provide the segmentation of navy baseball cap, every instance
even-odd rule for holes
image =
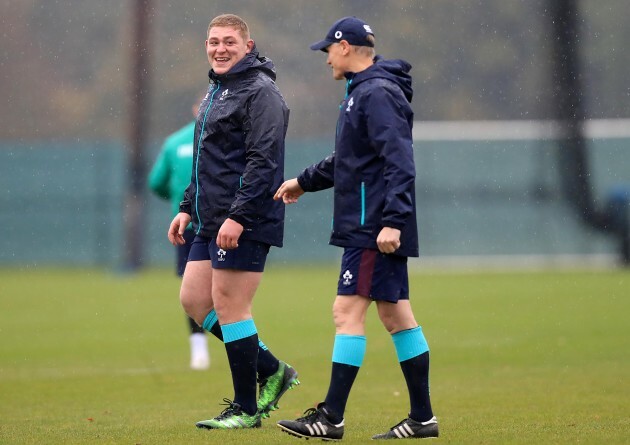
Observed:
[[[345,40],[350,44],[356,46],[363,46],[374,47],[374,44],[368,41],[367,36],[370,35],[374,36],[370,26],[359,18],[353,17],[345,17],[335,22],[328,32],[324,39],[309,46],[311,50],[321,50],[326,52],[326,48],[332,44]]]

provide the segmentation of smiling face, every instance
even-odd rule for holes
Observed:
[[[248,53],[252,50],[254,43],[252,39],[246,39],[238,29],[228,26],[213,26],[208,33],[208,38],[205,43],[208,60],[214,72],[219,75],[227,73]]]
[[[326,63],[331,66],[334,80],[344,80],[346,73],[358,73],[363,71],[374,64],[374,53],[373,48],[358,46],[352,46],[345,39],[339,42],[330,44],[325,50],[327,54]]]
[[[344,75],[347,71],[346,57],[349,51],[349,45],[344,41],[332,44],[326,48],[327,56],[326,64],[330,65],[333,71],[333,78],[336,80],[340,80],[344,79]]]

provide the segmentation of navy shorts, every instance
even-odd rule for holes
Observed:
[[[386,301],[394,303],[400,300],[409,300],[407,257],[385,254],[376,250],[360,248],[345,248],[341,263],[341,270],[338,283],[337,295],[358,295],[370,298],[377,301]]]
[[[191,247],[195,236],[194,232],[191,228],[184,231],[183,237],[185,241],[185,244],[176,246],[176,251],[177,253],[176,258],[176,271],[178,276],[181,277],[183,276]]]
[[[188,261],[196,261],[211,260],[213,269],[231,269],[244,271],[263,272],[265,266],[266,258],[270,248],[269,244],[256,241],[239,239],[238,243],[239,245],[236,249],[224,250],[218,247],[214,238],[210,239],[199,236],[195,236],[191,246]]]

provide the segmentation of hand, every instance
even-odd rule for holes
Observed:
[[[167,235],[170,242],[175,246],[180,245],[184,245],[185,241],[183,237],[184,232],[186,228],[189,224],[191,220],[191,216],[189,214],[180,212],[175,216],[170,225],[168,231]]]
[[[401,246],[400,237],[401,232],[397,229],[389,227],[383,227],[379,234],[377,238],[377,245],[380,252],[387,254],[393,253]]]
[[[238,247],[238,240],[243,231],[243,226],[239,223],[229,218],[224,221],[217,234],[216,242],[217,246],[222,249],[227,250],[234,249]]]
[[[299,184],[296,178],[285,181],[276,192],[274,196],[274,200],[282,199],[285,204],[290,204],[297,203],[299,197],[303,195],[304,191]]]

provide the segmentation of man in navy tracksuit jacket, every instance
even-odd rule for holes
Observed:
[[[411,135],[413,116],[409,103],[412,97],[411,78],[408,73],[410,65],[403,61],[386,61],[377,56],[376,63],[361,73],[347,73],[347,95],[342,104],[338,123],[334,154],[303,171],[296,179],[303,190],[311,192],[334,187],[334,217],[330,244],[342,247],[359,247],[377,250],[377,236],[384,226],[401,230],[400,247],[392,254],[408,257],[418,257],[418,242],[415,201],[415,171]]]
[[[289,111],[283,98],[274,81],[276,77],[275,69],[271,59],[260,56],[255,47],[225,75],[218,75],[210,70],[210,85],[201,105],[195,128],[192,178],[179,209],[192,216],[193,229],[196,234],[208,238],[215,238],[227,217],[244,227],[239,239],[257,241],[282,248],[284,223],[284,205],[273,200],[273,194],[283,180],[284,156],[284,140],[288,125]]]
[[[192,243],[182,282],[180,297],[182,305],[189,316],[224,342],[232,374],[234,397],[223,412],[214,418],[198,422],[196,427],[212,429],[253,428],[261,426],[261,418],[269,417],[269,411],[277,408],[278,399],[290,388],[298,383],[296,371],[286,363],[278,360],[259,339],[251,312],[253,298],[261,279],[270,246],[283,246],[284,205],[273,200],[274,192],[283,181],[284,143],[288,124],[289,110],[275,83],[275,70],[271,61],[259,55],[246,24],[239,16],[225,14],[214,18],[207,29],[206,52],[211,66],[209,91],[200,105],[195,126],[191,181],[167,234],[173,245],[183,245],[185,228],[192,220],[195,237]],[[257,380],[261,384],[257,401]]]
[[[411,408],[408,417],[384,433],[375,435],[373,439],[438,437],[438,425],[431,408],[428,383],[429,365],[429,349],[421,328],[415,320],[409,301],[407,257],[418,256],[418,243],[414,187],[415,175],[412,141],[413,113],[410,106],[412,95],[410,65],[402,60],[384,60],[374,54],[374,35],[369,25],[356,17],[346,17],[333,24],[325,39],[312,45],[311,49],[325,51],[335,79],[346,81],[346,96],[340,106],[334,153],[319,163],[307,168],[296,178],[284,182],[274,196],[287,204],[295,203],[302,194],[334,187],[334,219],[330,243],[344,248],[336,298],[333,309],[336,332],[333,350],[331,380],[325,400],[296,421],[283,420],[277,423],[279,427],[290,434],[308,438],[341,439],[344,432],[344,412],[350,391],[363,360],[366,348],[365,317],[371,301],[376,301],[380,320],[391,335],[408,388]]]

